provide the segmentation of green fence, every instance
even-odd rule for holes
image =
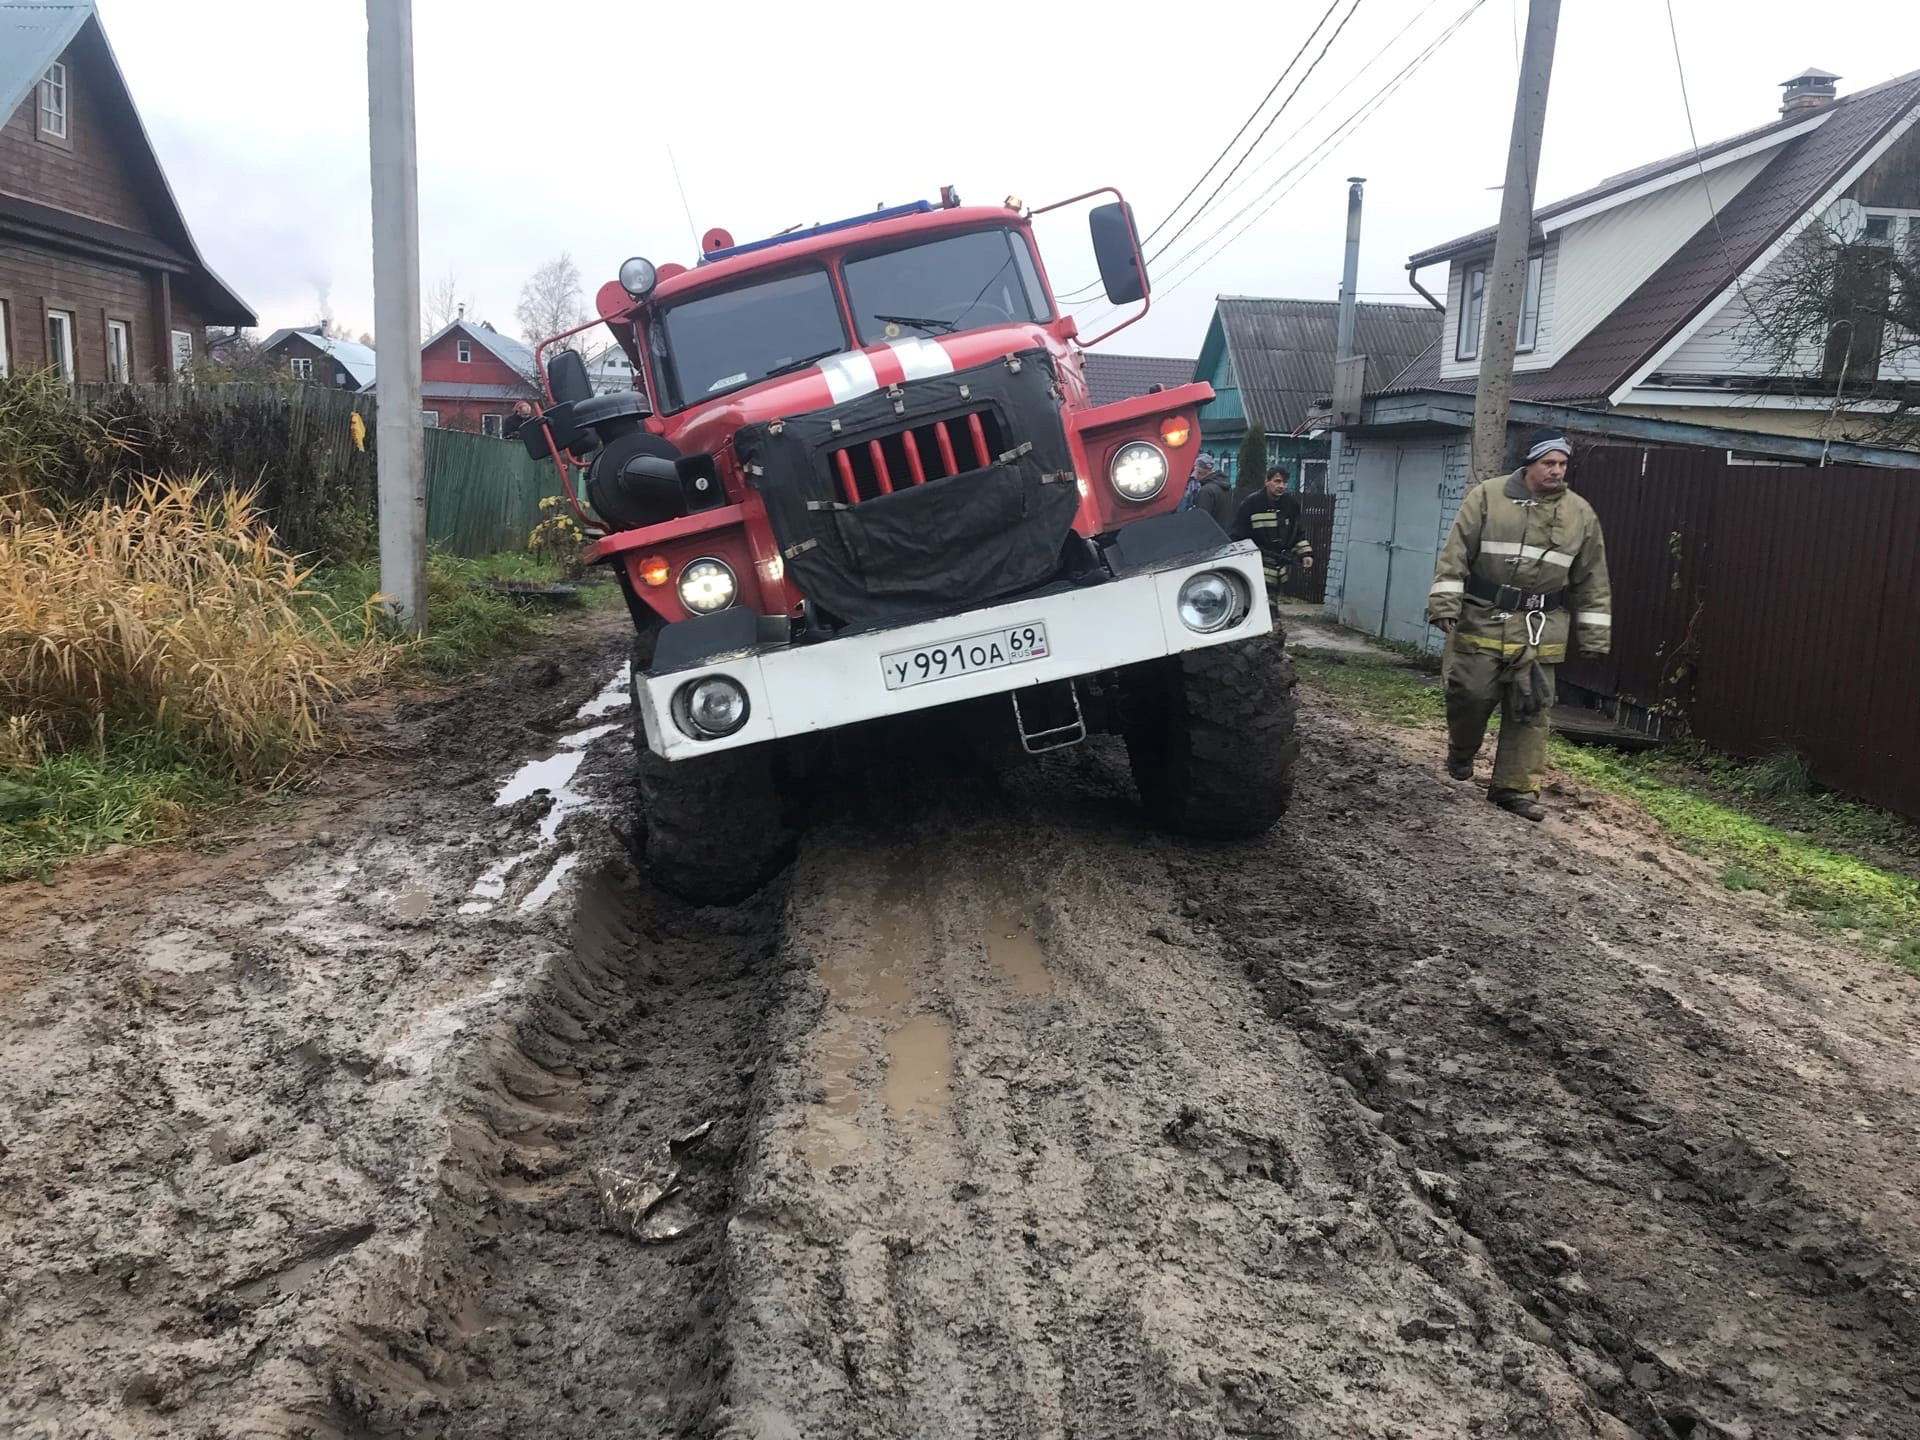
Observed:
[[[563,494],[553,463],[532,461],[519,444],[456,431],[425,430],[428,535],[431,544],[456,555],[473,556],[526,548],[529,534],[544,516],[539,507],[541,498]]]
[[[78,386],[75,400],[129,446],[100,482],[106,486],[134,471],[207,472],[255,488],[283,543],[295,551],[346,559],[370,545],[376,532],[376,408],[373,396],[298,384],[236,383],[214,385]],[[539,500],[562,492],[552,463],[535,463],[516,442],[429,428],[424,435],[429,541],[454,555],[473,556],[526,548],[528,535],[543,517]],[[356,444],[351,417],[358,412],[365,427]]]

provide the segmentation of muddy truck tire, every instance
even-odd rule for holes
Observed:
[[[695,904],[730,904],[746,898],[764,885],[791,857],[795,834],[786,821],[773,744],[760,744],[670,763],[649,749],[636,697],[634,721],[639,838],[649,877],[659,889]],[[654,632],[638,635],[631,651],[635,687],[652,663]]]
[[[1144,807],[1158,825],[1175,833],[1210,839],[1244,839],[1262,834],[1279,820],[1290,804],[1297,753],[1295,675],[1278,629],[1248,642],[1205,648],[1122,671],[1122,728],[1134,778]]]

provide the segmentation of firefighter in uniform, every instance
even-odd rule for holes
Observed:
[[[1605,654],[1610,647],[1611,599],[1601,526],[1590,504],[1566,487],[1571,444],[1554,430],[1535,431],[1522,469],[1485,480],[1466,494],[1438,560],[1428,605],[1428,619],[1447,634],[1442,668],[1449,736],[1448,772],[1455,780],[1472,780],[1474,760],[1496,707],[1503,716],[1488,798],[1531,822],[1545,818],[1537,797],[1546,762],[1549,715],[1555,700],[1555,667],[1566,658],[1570,637],[1584,654]]]
[[[1295,563],[1308,570],[1315,564],[1310,544],[1300,531],[1301,503],[1288,492],[1289,474],[1284,466],[1276,465],[1269,470],[1263,489],[1240,504],[1228,534],[1231,540],[1252,540],[1261,553],[1269,607],[1276,610],[1281,588]]]

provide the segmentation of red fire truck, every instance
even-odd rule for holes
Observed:
[[[1036,754],[1105,731],[1123,734],[1144,806],[1159,823],[1185,833],[1239,838],[1267,830],[1287,807],[1294,755],[1292,677],[1266,603],[1258,554],[1197,510],[1176,511],[1199,444],[1198,409],[1213,393],[1201,382],[1096,407],[1090,400],[1079,354],[1145,313],[1150,291],[1130,209],[1115,191],[1086,194],[1091,243],[1108,300],[1139,310],[1088,342],[1054,297],[1022,203],[966,207],[949,187],[938,204],[921,201],[740,245],[712,230],[694,267],[630,259],[597,297],[597,314],[633,364],[635,387],[596,395],[578,354],[545,341],[548,406],[520,431],[530,453],[556,462],[572,497],[583,474],[591,561],[614,568],[637,626],[632,665],[645,847],[655,882],[700,901],[747,894],[781,864],[791,839],[782,780],[805,748],[844,728],[943,705],[998,704],[991,717]]]

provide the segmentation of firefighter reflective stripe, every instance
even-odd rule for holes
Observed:
[[[1499,638],[1474,634],[1457,629],[1451,637],[1457,648],[1500,655],[1504,658],[1511,658],[1530,651],[1543,663],[1556,663],[1565,659],[1566,647],[1565,643],[1551,643],[1533,647],[1522,641],[1505,641]]]
[[[1576,624],[1605,628],[1611,628],[1611,616],[1608,612],[1590,611],[1579,611],[1574,613],[1573,619]]]
[[[1575,557],[1564,552],[1507,541],[1482,540],[1478,548],[1481,554],[1502,557],[1516,557],[1523,560],[1535,560],[1568,568],[1573,565]]]
[[[1251,527],[1257,529],[1263,528],[1268,529],[1279,528],[1279,516],[1274,512],[1256,512],[1250,518]]]
[[[1464,594],[1464,582],[1449,580],[1436,580],[1430,588],[1430,595],[1459,594]]]

